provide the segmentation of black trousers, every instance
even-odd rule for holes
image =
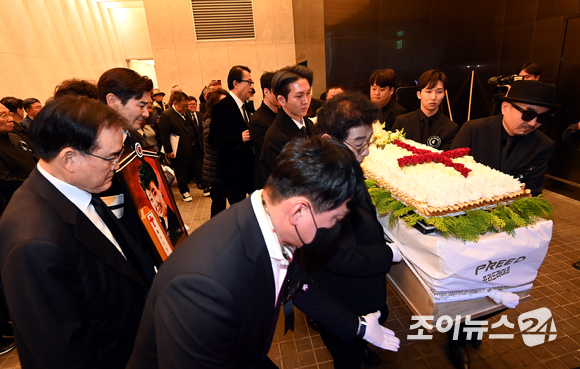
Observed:
[[[190,171],[194,171],[194,162],[192,157],[177,157],[171,160],[175,174],[176,179],[179,190],[181,194],[189,192],[188,181],[188,174]]]
[[[212,201],[210,212],[210,217],[213,217],[226,208],[226,195],[224,190],[222,181],[216,180],[217,181],[212,181],[211,186],[210,194]]]
[[[193,163],[189,166],[188,171],[188,182],[195,180],[197,187],[201,189],[205,189],[209,187],[209,185],[203,178],[203,153],[195,147],[192,150],[192,157]]]
[[[453,340],[454,328],[453,328],[447,332],[447,338],[449,346],[462,347],[466,347],[467,341],[467,332],[463,330],[466,326],[466,324],[461,322],[458,328],[459,330],[457,340]],[[508,309],[507,308],[500,310],[471,320],[477,320],[482,321],[487,320],[493,317],[502,313]],[[474,334],[472,334],[472,339],[474,339]]]
[[[232,205],[245,199],[247,195],[253,193],[253,178],[240,178],[242,179],[236,180],[223,181],[223,185],[225,194],[230,205]]]
[[[319,324],[319,332],[323,341],[333,358],[335,369],[361,369],[363,351],[367,345],[367,342],[359,338],[355,338],[349,342],[345,342],[339,337],[323,326]]]

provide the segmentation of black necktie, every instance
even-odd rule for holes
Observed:
[[[505,144],[501,151],[500,158],[500,168],[502,168],[514,147],[516,141],[516,137],[514,136],[508,136]]]
[[[431,125],[430,118],[426,117],[424,119],[420,121],[421,137],[421,143],[426,144],[429,137],[430,137],[430,133]]]
[[[159,217],[160,221],[161,222],[163,227],[166,231],[167,234],[169,235],[168,229],[164,218],[163,217]]]
[[[305,137],[308,138],[309,138],[309,137],[305,123],[301,128],[302,132],[303,132]]]
[[[293,302],[292,300],[295,296],[297,292],[301,289],[303,284],[300,280],[296,281],[291,281],[292,274],[292,270],[295,265],[290,258],[286,278],[280,292],[279,301],[282,305],[284,313],[285,319],[285,333],[289,330],[294,331],[295,320]]]
[[[198,127],[198,123],[196,118],[196,114],[194,111],[192,114],[193,124],[194,122],[194,127],[198,128],[196,127]]]
[[[147,283],[147,279],[142,266],[123,233],[122,228],[123,226],[120,222],[97,195],[93,194],[90,202],[101,219],[110,231],[121,248],[126,259],[141,278],[142,278],[143,282]]]
[[[242,108],[244,119],[247,125],[248,121],[248,117],[245,104],[241,106],[243,107]]]

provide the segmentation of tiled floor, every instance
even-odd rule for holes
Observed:
[[[513,340],[484,340],[480,348],[476,350],[469,348],[472,369],[485,368],[493,369],[512,368],[543,368],[552,369],[580,367],[580,271],[572,268],[571,263],[580,260],[580,202],[551,192],[545,192],[545,198],[551,201],[555,208],[553,237],[546,259],[541,267],[533,289],[531,301],[522,303],[515,309],[510,309],[505,313],[511,323],[516,322],[519,314],[543,307],[549,308],[553,314],[557,332],[556,340],[530,348],[526,346],[517,328],[504,333],[516,333]],[[435,333],[432,341],[406,340],[407,334],[417,334],[409,330],[412,313],[389,286],[388,293],[389,317],[385,325],[395,331],[401,342],[401,348],[398,353],[376,350],[382,360],[379,368],[407,368],[411,369],[434,368],[453,368],[446,354],[446,340],[443,334]],[[333,368],[332,360],[319,335],[307,326],[303,314],[297,311],[295,331],[283,335],[283,316],[280,320],[269,356],[281,369],[302,368]],[[201,190],[190,191],[194,201],[184,204],[174,184],[174,193],[183,218],[191,232],[209,218],[211,199],[203,197]],[[15,351],[0,358],[0,369],[20,368]],[[490,322],[496,322],[501,316],[495,316]]]

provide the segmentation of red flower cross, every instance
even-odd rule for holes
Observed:
[[[399,140],[393,140],[394,144],[413,153],[413,155],[405,156],[401,158],[397,159],[399,167],[402,167],[426,163],[441,163],[448,167],[452,167],[459,172],[466,178],[471,170],[460,163],[454,163],[451,159],[462,157],[469,154],[470,150],[469,148],[460,148],[439,153],[417,148]]]

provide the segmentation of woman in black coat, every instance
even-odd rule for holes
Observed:
[[[381,312],[380,323],[384,322],[388,315],[386,300],[386,274],[390,269],[393,258],[393,250],[386,244],[382,227],[377,218],[375,208],[366,189],[364,202],[352,210],[342,222],[340,235],[334,243],[323,249],[312,252],[301,249],[302,261],[312,279],[328,292],[337,300],[361,316],[377,311]],[[341,141],[352,150],[360,164],[368,154],[372,133],[372,123],[378,118],[378,109],[361,94],[345,93],[336,96],[319,111],[316,132],[326,138]],[[368,348],[366,341],[356,338],[349,342],[345,342],[324,327],[319,325],[321,337],[333,357],[335,368],[360,369],[362,361],[376,365],[379,360],[377,355]]]
[[[207,94],[206,111],[204,118],[203,130],[204,150],[204,156],[202,170],[203,180],[211,185],[210,194],[212,200],[211,211],[211,217],[215,216],[221,211],[226,209],[226,197],[221,180],[217,177],[219,149],[209,144],[208,138],[210,129],[212,110],[219,101],[227,96],[228,92],[224,89],[218,88]]]

